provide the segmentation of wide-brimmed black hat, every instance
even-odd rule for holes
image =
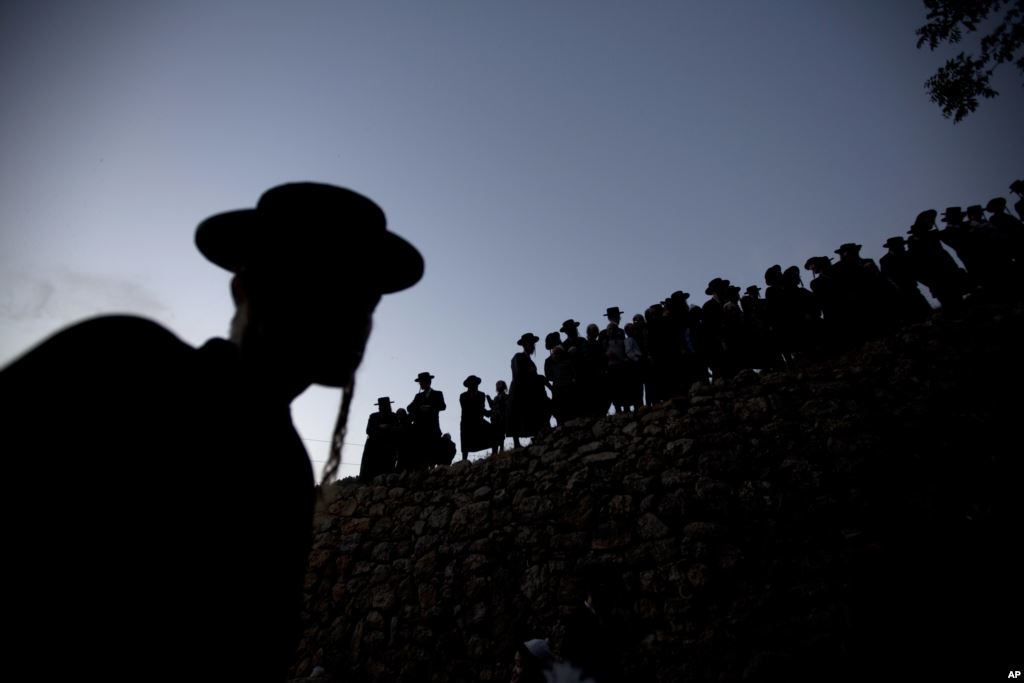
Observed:
[[[535,344],[540,340],[537,336],[531,333],[524,333],[516,343],[519,345],[524,346],[528,342]]]
[[[607,317],[617,316],[621,318],[622,312],[618,307],[608,307],[604,316]]]
[[[927,232],[933,228],[938,212],[933,209],[929,209],[918,214],[913,224],[908,232],[913,233]]]
[[[997,197],[990,200],[985,207],[985,211],[990,212],[1000,212],[1006,209],[1006,199],[1002,197]]]
[[[761,288],[756,285],[752,285],[747,287],[744,291],[748,293],[755,292],[761,292]]]
[[[380,407],[394,403],[389,397],[385,396],[386,397],[381,397],[377,399],[376,405]]]
[[[949,222],[954,221],[963,217],[963,213],[960,206],[952,206],[954,207],[949,207],[944,210],[941,216],[945,222]]]
[[[560,330],[561,332],[570,333],[571,330],[577,330],[581,323],[572,319],[568,319],[562,323]]]
[[[716,292],[725,292],[731,284],[729,280],[716,277],[709,282],[704,294],[711,295]]]
[[[428,372],[420,372],[414,381],[419,382],[428,380],[432,380],[436,377]]]
[[[350,273],[382,294],[396,292],[414,285],[423,276],[424,264],[419,251],[404,239],[386,229],[386,218],[380,207],[367,197],[347,189],[327,184],[304,182],[279,185],[264,192],[255,207],[217,214],[201,222],[195,233],[195,244],[207,259],[232,272],[253,268],[270,273],[323,272],[327,279],[339,272]]]
[[[859,252],[863,245],[855,243],[844,243],[837,249],[836,249],[834,253],[839,254],[850,252],[859,253]]]
[[[966,208],[966,214],[969,216],[975,215],[983,217],[984,208],[980,205],[971,205]]]
[[[463,381],[463,386],[468,388],[471,387],[477,387],[481,384],[482,380],[478,377],[474,375],[470,375]]]
[[[670,300],[674,299],[677,300],[687,300],[690,298],[690,294],[681,290],[675,290],[670,296]]]
[[[832,261],[832,257],[822,256],[815,256],[807,259],[804,266],[805,270],[810,270],[813,266],[824,265],[831,265]]]
[[[892,248],[896,246],[901,246],[905,245],[906,241],[904,237],[900,236],[895,236],[889,238],[883,245],[883,247],[888,248]]]

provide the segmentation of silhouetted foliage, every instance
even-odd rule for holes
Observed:
[[[960,122],[978,107],[980,97],[991,99],[999,94],[991,85],[991,78],[996,67],[1012,60],[1024,76],[1024,52],[1020,51],[1024,43],[1024,0],[923,0],[928,12],[928,23],[916,30],[918,49],[926,44],[933,50],[943,43],[956,44],[967,34],[977,32],[982,23],[1004,11],[1001,21],[980,39],[980,54],[974,55],[962,52],[945,63],[925,83],[930,99],[938,105],[946,118],[953,117],[955,123]]]

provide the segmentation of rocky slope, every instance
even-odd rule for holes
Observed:
[[[617,655],[629,681],[854,680],[961,670],[977,681],[1021,667],[1022,552],[1020,423],[1024,314],[1019,307],[979,307],[963,320],[935,320],[867,344],[852,353],[784,372],[744,373],[731,382],[694,387],[688,395],[636,415],[576,421],[551,430],[527,448],[426,473],[381,476],[368,486],[349,479],[324,488],[308,575],[305,626],[294,675],[307,677],[316,665],[343,681],[506,681],[515,642],[528,637],[549,637],[557,653],[567,618],[583,601],[583,577],[593,572],[612,577],[607,619],[617,638]]]

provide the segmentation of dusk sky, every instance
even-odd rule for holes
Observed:
[[[681,288],[699,305],[708,280],[719,275],[742,287],[761,284],[767,266],[799,264],[851,240],[864,245],[862,256],[880,258],[886,238],[904,234],[919,210],[988,202],[1024,174],[1024,91],[1011,64],[994,81],[1001,94],[955,127],[929,100],[922,84],[950,53],[916,49],[915,29],[925,21],[923,3],[882,0],[586,1],[150,1],[8,2],[0,6],[0,363],[5,364],[61,327],[97,313],[133,313],[157,320],[193,346],[227,332],[232,309],[226,272],[205,261],[193,245],[194,226],[214,212],[253,206],[264,189],[288,181],[314,180],[350,187],[381,204],[393,229],[423,252],[427,272],[416,288],[383,298],[358,380],[341,476],[357,474],[366,421],[381,395],[407,406],[417,390],[416,373],[430,371],[449,404],[440,424],[458,440],[459,397],[467,374],[479,375],[488,394],[498,379],[510,380],[510,361],[522,332],[544,336],[570,317],[603,325],[605,308],[618,305],[629,317]],[[325,459],[339,400],[339,391],[313,387],[293,404],[293,415],[318,472]]]

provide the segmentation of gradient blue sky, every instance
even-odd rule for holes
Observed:
[[[467,374],[478,374],[491,394],[495,380],[506,379],[520,333],[554,331],[566,317],[603,324],[605,308],[618,305],[630,316],[681,288],[701,304],[707,280],[720,275],[742,286],[761,283],[767,266],[798,264],[850,240],[864,243],[863,255],[878,258],[886,237],[903,233],[921,209],[986,202],[1022,175],[1024,95],[1008,66],[995,82],[1002,94],[956,127],[929,102],[922,85],[948,52],[917,51],[914,33],[926,14],[921,3],[882,1],[569,1],[161,2],[100,0],[92,2],[4,2],[0,17],[0,364],[72,321],[101,312],[131,312],[159,320],[192,345],[226,333],[231,311],[227,274],[204,261],[192,244],[194,226],[211,213],[252,205],[264,189],[285,181],[316,180],[348,186],[373,198],[386,210],[391,228],[419,246],[427,262],[426,277],[415,289],[383,299],[358,382],[348,441],[359,444],[378,395],[411,402],[417,372],[429,369],[449,403],[441,425],[458,439],[458,397]],[[294,417],[317,468],[324,462],[339,392],[314,387],[294,403]],[[342,475],[356,474],[362,449],[356,444],[345,451]]]

